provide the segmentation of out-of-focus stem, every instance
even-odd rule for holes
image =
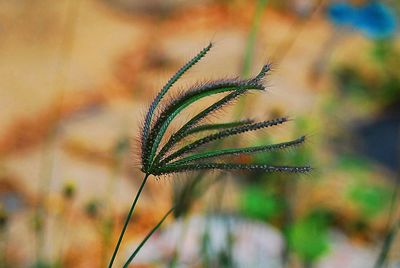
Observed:
[[[265,7],[267,3],[267,0],[258,0],[256,6],[251,27],[246,41],[246,46],[243,59],[243,63],[241,71],[241,75],[245,78],[249,77],[251,70],[252,63],[254,55],[254,50],[256,41],[257,33],[258,32],[261,20]],[[239,118],[243,112],[245,104],[245,98],[241,98],[239,102],[236,107],[237,107],[235,113],[235,118]]]
[[[45,228],[44,223],[47,217],[48,212],[46,206],[47,199],[49,194],[54,164],[54,145],[56,138],[58,122],[60,118],[62,107],[61,107],[64,96],[65,70],[67,69],[73,46],[76,27],[76,22],[78,17],[79,5],[80,1],[74,0],[70,0],[67,11],[65,27],[65,33],[62,39],[60,47],[60,61],[57,69],[54,88],[61,89],[59,96],[57,98],[59,105],[52,116],[54,125],[51,128],[44,140],[43,160],[42,161],[39,177],[39,200],[36,207],[34,220],[37,225],[35,228],[35,243],[36,263],[41,263],[43,257],[44,237]]]
[[[381,251],[376,262],[374,266],[374,268],[379,268],[383,267],[386,261],[390,251],[392,245],[399,231],[400,227],[400,218],[394,225],[385,238]]]
[[[244,54],[243,63],[241,73],[244,78],[249,77],[251,69],[253,59],[257,33],[259,28],[263,12],[267,3],[267,0],[258,0],[257,3],[253,19],[251,28],[247,38],[246,46]]]
[[[399,162],[398,174],[394,191],[392,197],[390,206],[389,211],[387,226],[388,232],[384,240],[381,250],[374,266],[374,268],[378,268],[383,267],[386,261],[392,245],[395,238],[400,228],[400,219],[395,220],[393,225],[390,229],[390,224],[392,223],[393,219],[398,211],[397,212],[398,206],[396,206],[398,197],[400,192],[400,164]],[[400,157],[400,138],[397,142],[397,152]],[[400,127],[398,131],[400,134]]]

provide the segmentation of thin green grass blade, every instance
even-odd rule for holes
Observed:
[[[188,70],[197,63],[200,59],[204,57],[212,47],[212,43],[211,43],[202,50],[194,57],[177,71],[164,86],[153,101],[146,115],[143,129],[142,138],[142,153],[144,153],[144,147],[147,141],[153,115],[155,111],[161,100],[176,81]]]
[[[260,129],[277,125],[282,124],[288,120],[287,117],[277,118],[277,119],[259,122],[237,127],[232,128],[222,131],[218,133],[209,135],[196,141],[189,144],[176,151],[161,161],[159,167],[189,152],[194,150],[199,147],[205,144],[231,136],[239,134],[250,131],[254,131]]]
[[[147,235],[138,246],[136,249],[128,259],[124,265],[124,266],[122,267],[127,268],[132,261],[140,250],[144,245],[147,241],[153,234],[162,224],[169,215],[171,213],[172,213],[175,208],[173,207],[167,212],[161,220]]]
[[[155,169],[155,175],[163,175],[173,173],[187,172],[191,171],[212,170],[222,170],[226,171],[235,170],[251,171],[274,172],[302,173],[306,173],[311,171],[311,167],[307,166],[298,167],[290,166],[276,166],[264,164],[248,164],[226,163],[194,163],[196,164],[174,165],[164,165],[163,167]]]
[[[268,0],[258,0],[253,19],[252,25],[249,34],[247,38],[246,45],[244,53],[242,70],[241,71],[242,77],[248,77],[250,73],[253,60],[256,40],[256,38],[260,23],[263,11],[264,11],[267,1]],[[239,101],[236,107],[235,112],[235,118],[240,118],[246,105],[246,99],[244,98]],[[272,65],[267,65],[269,67]]]
[[[254,16],[253,14],[253,19],[250,31],[247,38],[246,39],[246,45],[244,53],[244,59],[242,69],[242,74],[244,77],[249,76],[249,74],[251,70],[252,60],[253,62],[254,50],[256,41],[256,37],[260,24],[263,12],[264,12],[266,4],[267,4],[267,0],[258,0]]]
[[[385,263],[390,252],[390,250],[392,246],[396,236],[400,230],[400,218],[391,229],[388,233],[384,240],[383,245],[375,264],[374,263],[374,268],[379,268],[384,267]]]
[[[275,144],[269,145],[258,146],[242,148],[223,149],[212,151],[196,154],[189,156],[168,164],[170,166],[177,165],[181,165],[196,161],[212,158],[224,156],[235,156],[245,154],[251,154],[263,152],[269,152],[281,150],[297,146],[305,142],[305,137],[303,136],[292,141]]]

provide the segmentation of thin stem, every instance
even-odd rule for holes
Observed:
[[[297,17],[297,18],[292,24],[287,34],[282,42],[281,41],[272,54],[272,61],[275,63],[279,63],[283,61],[283,60],[294,45],[305,29],[308,29],[309,24],[312,18],[314,18],[318,13],[322,5],[324,4],[325,0],[318,0],[314,5],[311,12],[306,17],[302,16]]]
[[[385,238],[381,251],[376,262],[374,266],[374,268],[379,268],[383,267],[383,266],[387,260],[391,247],[399,230],[400,230],[400,220],[398,220],[393,227],[388,233],[386,237]]]
[[[387,225],[387,229],[388,231],[384,239],[382,247],[378,257],[375,263],[374,268],[378,268],[383,267],[387,258],[393,242],[396,235],[400,228],[400,219],[394,221],[393,226],[394,227],[390,227],[395,216],[397,212],[397,207],[396,202],[398,198],[400,191],[400,167],[399,165],[398,175],[396,178],[395,188],[393,192],[390,205],[388,218]],[[400,157],[400,140],[398,140],[397,152]],[[400,134],[400,127],[399,132]]]
[[[123,133],[114,146],[113,154],[113,158],[115,162],[111,168],[110,177],[109,175],[107,191],[104,196],[106,207],[105,215],[101,219],[101,224],[102,232],[101,230],[102,248],[102,252],[105,254],[102,254],[101,267],[106,267],[108,260],[107,254],[109,251],[112,240],[112,236],[114,228],[113,219],[111,213],[111,202],[113,197],[115,193],[115,185],[117,181],[119,173],[121,172],[122,164],[124,158],[127,151],[125,147],[130,145],[127,142],[126,135]]]
[[[149,176],[149,174],[145,174],[144,178],[137,193],[130,209],[126,218],[123,229],[122,230],[117,243],[115,247],[114,251],[109,264],[108,268],[111,268],[113,264],[124,235],[128,225],[139,197]]]
[[[255,11],[254,16],[253,14],[253,19],[250,30],[247,37],[246,44],[241,72],[242,77],[246,78],[250,76],[251,66],[253,60],[255,47],[256,43],[257,33],[259,29],[263,13],[267,4],[268,0],[258,0],[256,4]],[[246,102],[244,97],[238,102],[237,107],[234,113],[234,118],[239,118],[243,112]]]
[[[306,268],[312,268],[313,266],[313,262],[310,260],[305,260],[303,263],[303,267]]]
[[[67,250],[66,247],[69,246],[65,244],[65,241],[68,236],[68,232],[70,231],[70,225],[72,218],[74,201],[71,197],[71,199],[67,199],[63,201],[65,202],[64,205],[65,206],[56,219],[57,221],[57,226],[59,226],[60,232],[59,237],[60,235],[59,244],[59,250],[57,260],[56,259],[57,264],[62,264],[63,258],[63,253]]]
[[[168,216],[168,215],[176,208],[174,207],[167,212],[161,220],[147,235],[138,246],[136,249],[128,259],[124,265],[123,268],[127,268],[137,254],[143,246],[152,235],[161,225]]]
[[[252,62],[254,54],[254,50],[255,46],[257,33],[259,28],[263,12],[267,3],[267,0],[258,0],[256,5],[252,23],[250,31],[247,38],[246,47],[244,55],[244,57],[242,69],[242,76],[246,78],[250,75],[250,69]]]
[[[35,227],[35,245],[36,263],[42,262],[45,240],[45,230],[44,225],[47,219],[49,212],[46,207],[46,203],[50,193],[50,187],[53,177],[53,173],[55,161],[55,143],[57,136],[57,130],[62,113],[62,103],[64,98],[66,77],[65,73],[69,66],[71,55],[73,51],[74,45],[77,20],[79,16],[80,1],[70,0],[66,12],[65,30],[61,42],[59,49],[59,54],[60,60],[56,72],[54,83],[54,88],[60,89],[59,96],[56,98],[59,102],[51,118],[52,122],[50,125],[49,130],[44,139],[44,144],[43,157],[39,173],[39,199],[35,209],[35,221],[40,225]]]
[[[178,266],[177,264],[179,260],[179,254],[181,251],[184,245],[185,240],[187,236],[187,234],[189,230],[190,219],[189,219],[188,215],[183,215],[182,218],[182,225],[183,225],[182,229],[180,233],[180,237],[175,246],[175,247],[172,259],[169,263],[168,267],[171,268],[175,268]]]

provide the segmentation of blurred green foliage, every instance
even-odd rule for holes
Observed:
[[[391,193],[386,188],[380,187],[376,185],[369,185],[365,183],[361,183],[354,184],[349,190],[349,198],[357,205],[364,216],[368,218],[375,216],[384,211],[384,209],[389,205]]]
[[[328,230],[329,218],[327,213],[322,210],[316,210],[305,217],[298,220],[289,227],[288,232],[288,237],[289,245],[293,251],[297,253],[300,258],[305,262],[312,263],[329,250]]]
[[[342,155],[338,157],[336,168],[345,172],[355,180],[348,189],[347,196],[353,203],[355,203],[360,210],[361,214],[367,218],[373,217],[382,212],[388,205],[390,201],[391,192],[385,187],[369,183],[368,180],[373,169],[370,162],[361,156],[353,155]]]
[[[339,170],[343,170],[343,171],[352,173],[365,175],[372,171],[372,168],[370,163],[364,158],[358,155],[348,154],[343,154],[339,156],[338,155],[336,167]]]
[[[278,195],[271,191],[263,188],[259,186],[249,186],[242,192],[241,201],[241,214],[247,217],[262,220],[267,220],[279,214],[282,210],[282,204],[279,199]]]

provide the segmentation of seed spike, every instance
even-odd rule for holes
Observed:
[[[253,80],[253,81],[258,82],[260,82],[271,69],[272,65],[272,64],[269,63],[269,64],[264,65],[260,72],[259,73]]]
[[[145,147],[147,142],[151,124],[152,118],[155,111],[161,100],[176,81],[188,70],[193,66],[202,58],[206,55],[213,45],[212,43],[208,43],[210,44],[204,48],[194,57],[178,70],[169,80],[163,87],[151,104],[145,118],[142,135],[142,156],[144,156],[146,152]]]
[[[226,123],[214,124],[206,124],[202,125],[192,128],[185,133],[188,134],[188,135],[197,133],[207,131],[217,130],[224,129],[241,126],[250,124],[254,122],[253,120],[249,119],[244,119],[246,120],[235,121]]]
[[[165,156],[165,153],[169,150],[176,144],[184,138],[191,134],[192,134],[191,129],[199,122],[211,114],[224,106],[228,104],[239,96],[246,93],[248,91],[241,89],[243,90],[237,90],[229,94],[220,100],[214,103],[199,113],[191,119],[184,125],[175,133],[171,136],[167,142],[162,148],[156,157],[155,162],[158,162],[161,158]]]
[[[226,163],[197,163],[195,164],[189,164],[174,166],[167,165],[162,167],[155,170],[155,175],[164,175],[174,173],[187,172],[191,171],[212,170],[222,170],[229,171],[233,170],[252,171],[275,172],[303,173],[311,172],[311,167],[307,166],[298,167],[292,166],[276,166],[264,164],[248,164]]]
[[[201,161],[206,159],[219,157],[224,156],[234,156],[246,154],[251,154],[265,152],[271,152],[285,149],[297,146],[305,142],[305,137],[304,136],[292,141],[275,144],[250,147],[243,148],[223,149],[217,150],[196,154],[189,156],[168,164],[170,166],[176,165],[177,166],[197,161]]]
[[[161,165],[165,164],[187,153],[192,151],[197,148],[205,144],[231,136],[250,131],[254,131],[263,128],[265,128],[277,125],[282,124],[288,120],[284,117],[271,120],[259,122],[237,127],[232,128],[222,131],[218,133],[209,135],[196,141],[185,146],[173,153],[160,162]]]
[[[266,172],[308,172],[310,167],[271,166],[266,164],[218,163],[203,163],[207,159],[244,154],[274,151],[296,146],[304,143],[304,136],[292,141],[282,143],[242,148],[230,148],[203,152],[191,153],[200,147],[209,143],[243,133],[282,124],[290,120],[286,117],[267,121],[255,122],[249,120],[212,124],[199,124],[205,118],[251,90],[265,90],[262,80],[271,69],[271,64],[264,65],[258,74],[251,79],[235,79],[211,81],[197,85],[161,107],[160,103],[162,99],[177,80],[191,67],[204,57],[211,48],[211,43],[187,63],[169,80],[154,99],[145,117],[142,135],[142,171],[147,175],[152,174],[156,176],[176,172],[213,169],[228,170],[260,170]],[[201,99],[222,93],[226,95],[197,114],[188,121],[177,131],[169,137],[165,137],[165,133],[175,118],[185,109]],[[178,147],[181,141],[188,136],[208,131],[212,132],[188,144]],[[160,146],[163,139],[167,141],[164,145]],[[179,149],[172,150],[175,146]]]
[[[224,82],[208,84],[189,91],[170,104],[160,115],[156,121],[149,135],[149,138],[145,148],[145,164],[151,166],[155,156],[158,147],[168,127],[172,121],[180,112],[193,103],[203,98],[217,94],[237,90],[237,88],[252,89],[256,89],[263,90],[264,88],[261,84],[255,83],[251,83],[240,81],[228,81],[230,82],[222,81]]]

